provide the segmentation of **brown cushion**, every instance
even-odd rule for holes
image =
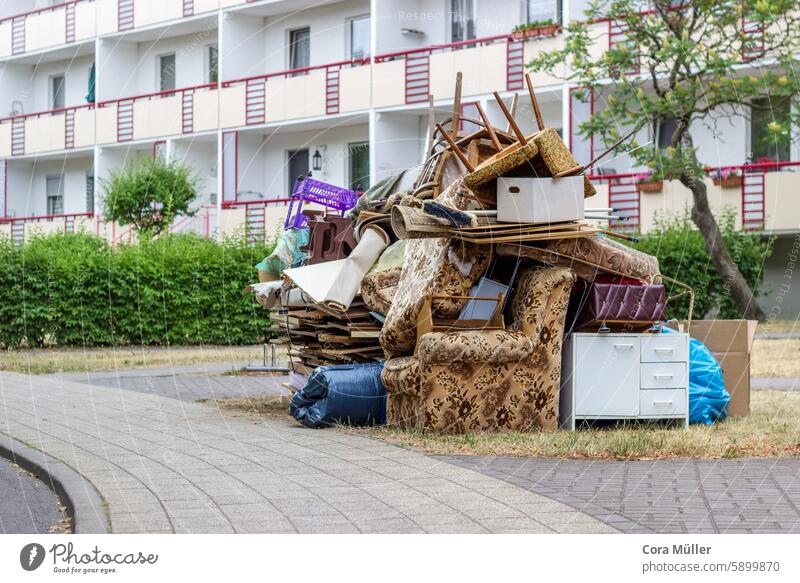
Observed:
[[[513,362],[521,360],[529,354],[533,347],[532,340],[522,332],[510,330],[477,330],[473,331],[433,332],[423,335],[420,341],[419,353],[425,360],[426,364],[447,364],[459,362],[480,363],[492,363]]]

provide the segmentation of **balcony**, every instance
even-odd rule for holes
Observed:
[[[95,35],[95,0],[74,0],[16,15],[0,20],[0,58],[6,58],[42,50],[61,45],[92,39]]]
[[[218,83],[212,83],[179,89],[104,101],[97,104],[97,144],[103,144],[143,140],[154,138],[211,131],[218,128]]]
[[[95,0],[97,4],[97,34],[102,36],[160,24],[218,10],[220,6],[220,0]]]
[[[800,162],[773,162],[767,163],[730,166],[718,169],[706,168],[707,174],[714,170],[736,170],[741,177],[741,183],[731,186],[716,183],[710,178],[705,179],[710,204],[715,213],[728,209],[734,209],[736,213],[736,227],[749,231],[764,231],[769,233],[796,232],[800,229],[800,203],[790,194],[800,190]],[[637,173],[592,176],[592,179],[598,191],[598,197],[592,206],[610,206],[626,220],[611,222],[610,228],[646,232],[655,228],[655,220],[659,214],[679,215],[691,209],[693,203],[691,191],[677,181],[665,181],[660,192],[639,192],[636,186]]]
[[[53,151],[77,149],[94,146],[95,140],[95,104],[85,104],[83,105],[8,117],[0,119],[0,158],[44,153]]]

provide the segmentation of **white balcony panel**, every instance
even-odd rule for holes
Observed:
[[[95,143],[95,108],[83,108],[75,111],[74,124],[74,147],[78,148],[90,146]]]
[[[800,172],[767,172],[765,176],[764,206],[765,212],[765,230],[769,231],[778,230],[789,230],[795,232],[800,230],[800,199],[797,195],[800,191]],[[741,189],[730,189],[737,194],[741,197]],[[738,217],[741,219],[741,212]]]
[[[228,209],[223,209],[219,216],[219,234],[222,236],[234,236],[243,232],[246,218],[246,212],[245,208],[232,208]]]
[[[437,99],[453,97],[456,74],[459,71],[463,72],[463,80],[462,91],[464,96],[489,93],[506,86],[506,43],[496,43],[490,45],[436,54],[432,55],[430,59],[430,91]]]
[[[96,125],[97,129],[96,134],[98,144],[107,144],[117,142],[117,107],[115,103],[104,107],[98,107],[96,110]]]
[[[232,6],[234,6],[247,3],[246,2],[246,0],[220,0],[219,3],[221,8],[226,8]]]
[[[10,120],[9,121],[0,123],[0,158],[11,156],[11,132],[12,124]]]
[[[12,24],[10,20],[0,24],[0,58],[12,55]]]
[[[181,101],[180,95],[167,97],[141,100],[134,103],[134,127],[133,136],[135,140],[153,137],[180,134],[182,130]]]
[[[117,32],[118,28],[118,0],[96,0],[96,29],[98,35],[102,35]]]
[[[339,108],[340,112],[348,112],[369,109],[371,100],[371,66],[364,65],[352,68],[345,68],[340,71],[339,86]]]
[[[591,42],[589,49],[589,54],[592,62],[600,62],[603,58],[608,49],[609,43],[609,24],[606,22],[589,25],[589,38]]]
[[[45,236],[56,233],[61,233],[65,232],[65,218],[36,222],[29,222],[24,225],[24,238],[26,241],[35,236]]]
[[[183,16],[183,5],[182,0],[135,0],[134,5],[134,28],[142,27],[157,23],[184,17]]]
[[[198,14],[206,12],[218,10],[219,6],[219,0],[194,0],[194,13]]]
[[[215,90],[211,91],[199,91],[194,94],[193,111],[193,131],[199,132],[217,129],[219,120],[218,111],[218,91]]]
[[[308,117],[325,116],[325,84],[326,80],[324,71],[316,71],[310,74],[286,79],[282,78],[273,78],[268,80],[266,86],[266,115],[267,121],[275,121]]]
[[[246,123],[245,108],[246,91],[244,84],[235,86],[227,87],[220,90],[220,98],[219,102],[220,112],[219,116],[220,120],[220,127],[227,128],[241,126]]]
[[[387,61],[389,62],[376,63],[372,68],[372,80],[373,84],[372,101],[373,107],[378,108],[396,106],[401,105],[405,103],[405,60]]]
[[[564,38],[562,34],[554,37],[538,39],[524,43],[524,62],[527,63],[540,54],[539,53],[563,49],[564,45]],[[531,70],[531,79],[534,87],[539,88],[551,85],[559,85],[563,81],[557,77],[542,71]],[[560,67],[557,72],[563,76],[564,67]]]
[[[66,42],[66,28],[65,11],[63,8],[57,10],[45,12],[28,16],[25,23],[26,39],[26,52],[33,51],[52,46],[63,44]]]
[[[25,154],[31,154],[63,149],[65,144],[65,117],[63,113],[56,115],[48,115],[37,117],[27,118],[25,122]]]
[[[5,238],[11,238],[12,234],[12,227],[10,223],[6,223],[4,224],[0,224],[0,239]]]
[[[81,2],[75,5],[75,40],[78,41],[93,38],[96,33],[96,21],[95,17],[96,13],[96,2]]]

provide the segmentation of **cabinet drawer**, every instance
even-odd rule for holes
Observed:
[[[640,392],[640,409],[639,416],[645,418],[672,415],[685,415],[687,412],[687,394],[685,389],[656,389],[654,390],[644,390]]]
[[[640,368],[641,374],[641,380],[640,385],[642,389],[679,388],[687,389],[687,367],[686,363],[678,362],[680,363],[642,363]]]
[[[653,334],[642,337],[641,342],[641,362],[667,362],[686,361],[688,356],[687,353],[687,338],[685,334]]]

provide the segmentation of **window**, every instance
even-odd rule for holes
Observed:
[[[87,172],[86,177],[85,189],[86,201],[86,213],[94,213],[94,177],[91,172]]]
[[[175,54],[168,54],[159,57],[159,91],[170,91],[176,88],[175,80],[176,80]]]
[[[349,52],[351,60],[366,58],[370,53],[370,21],[369,16],[362,16],[350,19],[349,24]]]
[[[65,107],[65,78],[64,74],[60,74],[51,77],[50,98],[50,109],[61,109]]]
[[[475,27],[475,0],[451,0],[451,42],[457,42],[476,38]]]
[[[289,69],[298,69],[310,66],[310,28],[306,27],[290,31],[289,36]]]
[[[218,45],[210,45],[208,48],[208,73],[207,75],[208,83],[218,83],[218,72],[219,68],[218,61]]]
[[[791,138],[787,131],[777,135],[767,127],[771,124],[779,124],[785,128],[790,124],[790,111],[791,103],[789,99],[769,98],[754,99],[752,103],[750,124],[751,148],[751,158],[753,162],[766,161],[790,161]]]
[[[554,23],[558,23],[562,22],[562,0],[524,0],[525,4],[525,22],[532,22],[550,20]]]
[[[364,191],[368,189],[370,185],[369,146],[369,142],[348,143],[349,167],[349,188],[353,190]]]
[[[302,149],[287,151],[288,181],[287,193],[291,193],[293,189],[295,180],[301,176],[306,177],[309,172],[309,149]]]
[[[668,118],[660,121],[657,130],[657,145],[660,150],[665,151],[671,144],[672,137],[677,129],[677,120],[673,117]]]
[[[46,178],[46,215],[58,215],[63,214],[63,197],[64,193],[63,188],[63,175],[48,175]]]
[[[461,104],[461,113],[462,119],[460,119],[459,127],[459,131],[464,134],[469,134],[480,129],[483,127],[471,121],[467,121],[462,118],[465,116],[476,120],[480,120],[480,114],[478,110],[477,103],[473,102]]]

